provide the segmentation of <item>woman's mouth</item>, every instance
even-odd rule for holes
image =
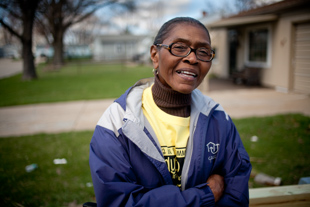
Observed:
[[[183,75],[196,78],[197,76],[198,75],[192,72],[186,71],[181,70],[183,71],[176,71],[177,73]]]

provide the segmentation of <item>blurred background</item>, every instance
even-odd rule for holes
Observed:
[[[153,76],[149,50],[154,38],[162,24],[172,18],[179,16],[188,16],[198,19],[207,27],[210,33],[212,46],[216,54],[211,70],[199,88],[204,93],[219,102],[233,119],[249,154],[253,168],[249,184],[251,189],[274,186],[293,186],[289,192],[301,192],[299,184],[309,184],[310,168],[310,58],[310,0],[180,0],[176,1],[150,0],[1,0],[0,5],[0,163],[0,206],[80,206],[83,202],[95,200],[88,163],[89,143],[96,123],[107,106],[123,93],[139,79]],[[305,201],[309,203],[310,188],[308,187],[301,196],[286,200],[287,206],[293,206],[291,202]],[[267,200],[271,202],[285,202],[278,199]],[[251,200],[253,205],[257,201]]]
[[[197,19],[207,26],[211,33],[212,45],[216,53],[216,57],[209,75],[224,79],[231,79],[237,83],[246,83],[251,86],[260,84],[284,92],[295,91],[308,94],[310,90],[309,85],[309,62],[307,58],[309,51],[309,5],[309,0],[282,1],[276,0],[220,0],[216,1],[202,0],[162,1],[158,0],[150,1],[135,0],[125,1],[98,0],[56,1],[51,0],[21,1],[14,1],[4,0],[1,4],[0,24],[0,57],[11,57],[17,59],[23,57],[23,80],[37,79],[36,64],[49,61],[51,68],[56,69],[60,67],[68,60],[81,58],[99,62],[129,62],[143,64],[150,64],[149,48],[160,26],[166,21],[177,16],[189,16]]]

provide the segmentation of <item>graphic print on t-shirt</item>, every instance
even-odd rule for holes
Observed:
[[[173,179],[173,184],[179,187],[181,187],[181,176],[182,170],[184,163],[185,155],[186,151],[186,147],[182,148],[175,148],[175,146],[169,146],[171,147],[163,146],[162,145],[161,149],[167,165],[169,171],[171,175],[172,181]]]

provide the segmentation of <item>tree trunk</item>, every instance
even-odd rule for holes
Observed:
[[[53,64],[56,69],[60,68],[64,63],[63,52],[64,51],[63,36],[64,32],[62,31],[58,31],[57,34],[54,35],[54,40],[53,45],[54,51]]]
[[[25,80],[30,80],[37,79],[37,76],[34,63],[34,57],[32,51],[32,35],[34,19],[35,15],[36,7],[32,7],[23,13],[23,27],[22,40],[21,38],[22,44],[22,48],[23,68],[23,72],[22,79]]]
[[[32,41],[23,41],[22,45],[22,49],[23,67],[23,72],[22,79],[25,80],[30,80],[37,79],[37,75],[34,63],[34,58],[32,52]]]

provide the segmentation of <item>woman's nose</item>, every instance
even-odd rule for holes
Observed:
[[[187,61],[191,64],[195,64],[199,61],[198,60],[194,51],[191,51],[188,56],[184,57],[185,58],[182,60]]]

